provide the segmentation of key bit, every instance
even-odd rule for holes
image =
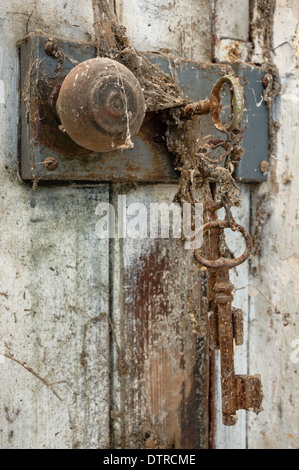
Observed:
[[[242,310],[232,307],[232,319],[233,337],[236,346],[242,345],[244,341],[243,320],[243,314]],[[218,315],[217,311],[209,312],[210,338],[210,347],[215,350],[219,350],[220,348],[219,336]]]

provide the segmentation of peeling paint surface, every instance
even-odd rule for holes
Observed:
[[[141,50],[146,50],[151,49],[157,50],[165,48],[179,56],[201,61],[210,60],[211,52],[211,43],[209,40],[211,36],[211,2],[208,0],[190,0],[187,2],[184,0],[147,1],[129,0],[121,0],[117,5],[117,10],[121,22],[127,27],[129,35],[133,40],[135,46]]]
[[[277,193],[272,195],[271,184],[263,184],[258,194],[254,195],[254,213],[266,210],[271,211],[267,222],[262,229],[264,240],[261,257],[259,264],[255,266],[252,282],[256,289],[251,299],[250,337],[255,338],[250,341],[251,370],[258,368],[263,376],[265,400],[264,405],[265,411],[257,418],[250,417],[248,435],[250,448],[299,448],[298,424],[299,420],[298,411],[299,390],[298,385],[298,364],[292,360],[293,349],[292,344],[299,337],[298,322],[298,308],[299,304],[298,285],[299,268],[298,257],[298,241],[299,237],[298,214],[299,193],[298,188],[298,167],[297,150],[299,145],[297,128],[298,118],[298,90],[296,80],[290,79],[284,86],[278,109],[281,126],[278,133],[275,176],[277,183]],[[268,196],[265,203],[260,205],[262,195]]]
[[[250,45],[249,40],[249,0],[242,0],[237,2],[230,0],[215,0],[214,5],[214,38],[213,36],[214,49],[213,53],[214,57],[217,61],[227,61],[229,62],[242,61],[246,62]]]
[[[207,408],[208,404],[207,385],[208,367],[206,338],[199,339],[191,320],[196,310],[195,302],[200,303],[200,297],[194,299],[192,290],[194,269],[191,256],[179,239],[127,239],[120,241],[115,240],[113,245],[114,277],[113,281],[114,291],[113,326],[118,333],[117,353],[114,376],[115,400],[113,404],[115,417],[114,424],[114,436],[115,444],[128,448],[168,448],[183,449],[208,447],[208,429]],[[126,195],[127,203],[142,202],[149,209],[149,203],[162,201],[171,204],[177,189],[175,185],[162,185],[149,185],[133,189],[122,187],[115,189],[114,199],[119,194]]]
[[[5,272],[1,271],[1,288],[3,292],[1,306],[1,337],[4,344],[4,362],[1,366],[0,392],[1,398],[1,417],[5,415],[6,407],[12,416],[19,410],[17,419],[13,423],[8,420],[1,421],[1,448],[57,448],[82,447],[94,448],[109,444],[108,424],[109,416],[109,400],[107,395],[109,387],[109,353],[108,290],[108,241],[97,239],[94,230],[96,219],[94,213],[96,205],[108,197],[107,187],[103,186],[95,191],[91,188],[52,188],[50,194],[46,188],[40,188],[35,192],[28,188],[19,204],[20,212],[11,211],[8,195],[4,197],[5,204],[2,216],[6,227],[18,227],[14,237],[10,230],[2,234],[1,257],[1,266],[5,266]],[[7,438],[13,430],[15,438],[11,441]]]
[[[297,36],[299,15],[297,1],[276,0],[273,29],[273,51],[270,57],[278,69],[282,86],[281,94],[274,105],[274,119],[278,121],[277,146],[271,158],[271,168],[268,182],[262,184],[258,191],[252,192],[252,223],[254,232],[259,220],[264,220],[259,228],[264,240],[262,245],[260,258],[252,260],[250,312],[249,343],[250,373],[257,369],[261,371],[264,387],[264,412],[257,417],[248,416],[248,448],[299,449],[298,413],[299,391],[298,364],[294,359],[294,345],[299,337],[298,320],[298,280],[299,274],[298,251],[299,230],[298,221],[299,188],[298,179],[298,124],[299,120],[298,107],[298,49]]]
[[[97,204],[110,198],[106,185],[93,188],[78,188],[70,185],[65,187],[39,188],[35,193],[30,186],[20,182],[17,175],[18,159],[17,135],[18,117],[18,71],[17,42],[32,29],[44,29],[50,34],[68,35],[79,40],[85,40],[87,31],[93,32],[90,1],[82,1],[77,16],[71,2],[54,2],[50,9],[45,2],[5,1],[0,4],[1,29],[0,54],[1,77],[5,86],[6,106],[0,106],[1,127],[0,132],[1,225],[0,316],[1,361],[0,388],[0,447],[12,449],[23,448],[88,448],[104,447],[109,444],[109,349],[108,300],[108,243],[100,243],[94,232],[96,220],[94,213]]]

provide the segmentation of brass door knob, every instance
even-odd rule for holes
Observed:
[[[145,113],[145,103],[143,93],[139,82],[130,70],[115,60],[104,58],[94,58],[83,62],[77,66],[67,75],[62,84],[57,101],[56,107],[62,126],[70,137],[79,145],[92,151],[103,152],[111,151],[120,148],[133,148],[131,139],[137,134],[142,124]]]

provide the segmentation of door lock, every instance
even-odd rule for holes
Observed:
[[[178,172],[174,169],[173,156],[167,149],[163,114],[148,109],[145,117],[145,104],[147,91],[131,71],[119,62],[110,59],[96,58],[94,45],[66,41],[61,39],[53,40],[37,32],[31,34],[20,43],[21,124],[20,129],[20,177],[26,181],[91,181],[178,182]],[[268,177],[261,170],[261,162],[265,163],[268,158],[268,112],[265,102],[257,103],[256,96],[262,96],[264,91],[263,82],[264,72],[260,68],[243,64],[220,65],[214,64],[203,66],[195,61],[175,60],[159,53],[147,53],[146,57],[161,70],[161,81],[165,74],[175,77],[182,96],[189,97],[175,106],[180,106],[182,118],[187,119],[198,113],[202,115],[198,138],[210,134],[220,139],[239,122],[243,105],[239,82],[234,77],[240,78],[246,97],[242,126],[248,126],[243,145],[245,152],[236,170],[237,179],[246,182],[264,181]],[[223,97],[224,87],[232,92],[232,100],[221,101],[227,111],[221,113],[220,93]],[[130,148],[133,139],[135,148]],[[156,96],[153,92],[152,103]]]

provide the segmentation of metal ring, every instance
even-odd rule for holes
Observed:
[[[213,87],[210,99],[211,103],[211,115],[214,125],[219,131],[224,132],[228,132],[233,130],[237,128],[241,121],[243,113],[244,107],[244,94],[243,89],[240,83],[239,79],[233,76],[226,75],[220,78]],[[232,98],[233,118],[230,124],[226,127],[222,124],[221,119],[221,97],[220,93],[222,88],[225,83],[227,83],[231,86],[232,90]]]
[[[229,268],[235,267],[241,264],[246,261],[249,257],[251,253],[252,247],[252,240],[250,235],[244,227],[238,224],[234,224],[233,229],[241,232],[245,239],[246,243],[246,248],[244,252],[239,258],[229,259],[222,257],[216,260],[207,260],[199,255],[199,254],[195,249],[194,254],[195,258],[198,262],[204,266],[211,268]],[[202,226],[199,230],[199,234],[203,232],[211,229],[222,228],[230,228],[228,221],[224,220],[222,221],[213,221],[209,222]]]

